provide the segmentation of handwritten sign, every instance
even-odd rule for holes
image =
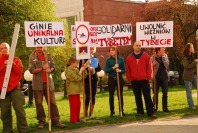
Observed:
[[[63,22],[43,22],[29,21],[25,21],[25,27],[26,45],[28,47],[36,47],[53,46],[64,46],[65,44],[64,29]]]
[[[137,22],[136,25],[136,41],[137,41],[141,42],[142,46],[140,47],[173,47],[173,21],[160,21],[156,22]]]
[[[131,45],[132,43],[132,28],[131,24],[115,24],[113,25],[90,25],[89,28],[89,34],[90,46],[95,47],[105,47],[116,46],[120,46]],[[75,33],[76,29],[75,26],[72,26],[71,32],[72,31],[71,35],[72,43],[72,47],[74,48],[76,44],[76,37]]]

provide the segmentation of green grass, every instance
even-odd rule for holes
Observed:
[[[124,111],[126,115],[124,117],[120,117],[118,110],[118,104],[117,95],[115,92],[115,110],[116,114],[115,117],[110,117],[109,105],[108,96],[108,92],[106,92],[98,93],[96,97],[96,103],[93,115],[95,116],[95,118],[87,119],[86,122],[79,125],[75,125],[68,122],[69,120],[69,104],[67,99],[63,99],[62,97],[58,97],[56,98],[57,104],[60,114],[61,122],[67,125],[67,126],[68,127],[63,130],[70,130],[85,127],[104,125],[113,124],[132,122],[153,120],[145,115],[142,117],[137,117],[136,114],[136,107],[133,93],[131,89],[124,91]],[[194,110],[188,109],[188,107],[186,99],[186,95],[184,86],[176,86],[178,87],[169,88],[168,101],[169,109],[173,112],[171,113],[163,113],[162,110],[161,102],[161,98],[162,96],[160,91],[159,96],[159,108],[157,113],[158,119],[175,118],[180,118],[190,116],[194,116],[198,115],[198,111]],[[25,109],[29,126],[29,132],[42,133],[44,133],[48,131],[48,125],[47,123],[44,129],[37,129],[37,125],[36,112],[35,106],[33,106],[33,107]],[[14,127],[16,130],[16,119],[14,111],[13,112]],[[81,102],[81,115],[83,118],[83,110],[82,99]],[[52,127],[52,131],[60,131],[61,129],[54,127]],[[44,103],[45,108],[46,114],[47,112],[47,106],[45,102]],[[2,128],[2,122],[0,122],[0,131]],[[197,102],[196,98],[194,98],[194,103],[197,104],[196,101]],[[196,90],[194,88],[193,93],[196,93]]]

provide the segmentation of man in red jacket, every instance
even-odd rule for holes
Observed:
[[[127,57],[126,62],[126,74],[127,78],[132,84],[132,89],[134,93],[135,97],[136,104],[137,108],[137,115],[142,116],[144,113],[142,98],[142,92],[143,94],[147,112],[147,115],[153,118],[157,118],[153,110],[153,105],[151,97],[150,92],[149,80],[151,79],[152,70],[150,56],[145,52],[141,51],[141,43],[139,42],[135,42],[133,45],[134,52],[133,52]]]
[[[11,105],[13,105],[14,110],[15,110],[17,122],[17,128],[18,132],[23,133],[27,132],[28,124],[27,126],[26,115],[23,106],[25,103],[24,95],[23,94],[20,90],[19,85],[22,75],[23,68],[21,60],[19,58],[15,57],[13,60],[12,67],[8,84],[6,95],[5,99],[0,99],[1,111],[1,119],[3,123],[3,133],[11,133],[13,132],[12,119]],[[8,61],[10,48],[8,44],[4,42],[0,44],[0,49],[1,53],[0,60],[0,92],[1,92],[3,84],[6,71],[6,69]]]

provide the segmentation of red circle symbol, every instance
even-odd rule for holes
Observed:
[[[81,44],[86,44],[88,42],[89,38],[89,32],[88,28],[84,25],[82,25],[82,24],[78,26],[76,30],[76,38],[78,43]]]

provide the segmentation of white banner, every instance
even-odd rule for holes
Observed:
[[[24,24],[25,24],[25,28],[26,44],[27,47],[37,47],[54,46],[65,46],[64,28],[63,23],[64,22],[45,22],[29,21],[25,21]]]
[[[141,47],[173,47],[173,21],[159,21],[157,22],[137,22],[136,25],[136,41],[140,41],[142,45]]]
[[[90,25],[89,28],[89,32],[90,46],[95,47],[105,47],[116,46],[120,46],[131,45],[132,43],[132,29],[131,24],[115,24],[113,25]],[[76,44],[75,32],[76,30],[75,26],[72,26],[71,32],[72,31],[71,35],[72,43],[72,47],[74,48]]]

